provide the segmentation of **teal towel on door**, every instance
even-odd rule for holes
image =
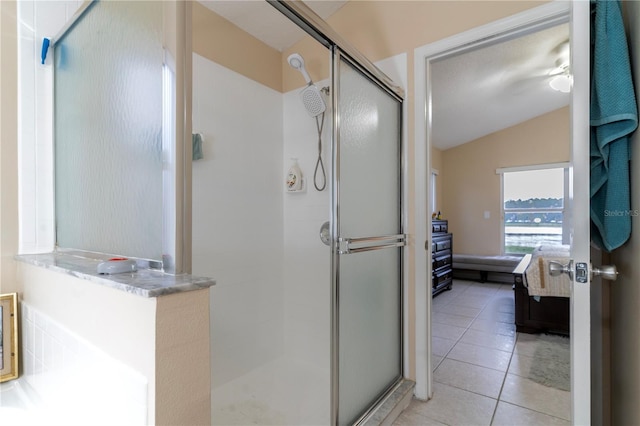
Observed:
[[[196,134],[192,134],[192,160],[198,160],[203,158],[202,145],[202,135],[197,133]]]
[[[592,60],[590,119],[591,132],[590,139],[591,174],[590,182],[592,235],[592,240],[603,249],[611,251],[625,243],[631,234],[630,185],[629,167],[630,155],[629,137],[638,125],[637,109],[626,36],[622,18],[620,1],[594,0],[591,6],[595,8],[595,16],[592,12]]]

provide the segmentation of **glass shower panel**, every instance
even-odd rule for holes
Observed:
[[[400,103],[343,60],[341,65],[339,106],[340,112],[340,234],[355,237],[361,237],[377,235],[394,235],[400,232],[400,214],[399,134]]]
[[[373,239],[369,249],[340,254],[339,259],[338,297],[339,347],[339,399],[338,424],[352,424],[401,377],[401,277],[402,253],[397,246]],[[401,103],[342,58],[339,70],[339,134],[339,192],[338,209],[339,235],[341,239],[354,238],[383,237],[401,234],[400,129]]]
[[[158,260],[162,260],[162,228],[163,196],[162,125],[163,103],[162,89],[163,49],[163,15],[162,2],[143,2],[99,1],[94,4],[55,45],[55,69],[54,76],[55,98],[55,176],[57,243],[59,247],[85,250]]]

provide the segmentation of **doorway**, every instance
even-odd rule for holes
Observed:
[[[431,73],[431,62],[443,57],[461,54],[480,42],[494,42],[499,39],[517,34],[529,33],[563,22],[569,22],[569,4],[551,4],[535,9],[530,13],[520,14],[416,50],[416,104],[424,107],[416,108],[416,161],[431,165],[434,122]],[[583,58],[588,58],[588,40],[583,29],[588,28],[588,15],[581,6],[574,7],[574,14],[571,22],[572,44],[578,43],[579,49],[573,54],[572,63],[577,56],[580,62],[575,66],[580,74],[579,80],[574,73],[574,90],[571,96],[574,107],[570,110],[572,146],[571,150],[573,181],[589,181],[581,162],[588,163],[584,155],[585,149],[575,143],[583,133],[588,114],[578,106],[575,99],[584,99],[585,88],[584,71],[588,69]],[[427,354],[421,360],[419,355],[416,368],[418,376],[415,395],[425,400],[432,396],[432,365],[429,355],[432,350],[432,339],[430,323],[432,313],[429,279],[430,265],[420,255],[416,261],[417,282],[427,284],[416,289],[418,327],[425,323],[424,333],[417,332],[417,352]],[[580,332],[580,339],[572,339],[572,376],[575,381],[577,371],[585,372],[584,361],[575,364],[577,343],[582,347],[589,344],[589,338]],[[430,170],[417,162],[416,167],[417,195],[427,194]],[[575,407],[589,403],[589,390],[573,384],[572,413],[575,417]],[[572,256],[588,257],[588,240],[573,232]],[[581,319],[589,303],[582,291],[588,295],[588,288],[576,289],[574,302],[583,307],[575,311]],[[431,215],[425,200],[418,202],[417,223],[429,224]],[[572,202],[574,208],[588,206],[588,195],[576,190]],[[417,230],[417,241],[431,239],[430,226]],[[580,232],[585,223],[574,223],[575,232]],[[437,180],[441,181],[446,178],[440,168]],[[587,316],[585,324],[588,330],[589,320]],[[572,318],[572,331],[576,331]],[[586,364],[586,377],[589,370]]]

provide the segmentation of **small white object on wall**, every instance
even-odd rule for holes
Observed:
[[[290,167],[287,173],[285,184],[286,191],[290,193],[300,192],[304,192],[305,188],[303,175],[296,158],[292,158],[293,163]]]

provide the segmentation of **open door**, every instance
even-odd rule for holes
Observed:
[[[590,251],[589,184],[590,165],[589,142],[589,100],[590,2],[552,2],[515,17],[511,17],[423,47],[416,50],[415,70],[416,80],[416,141],[425,140],[426,144],[416,143],[416,192],[426,194],[429,180],[426,168],[419,163],[431,164],[430,151],[431,147],[430,84],[429,68],[430,62],[467,44],[539,24],[544,25],[554,20],[561,20],[566,16],[568,7],[571,36],[571,66],[574,80],[571,103],[571,142],[570,201],[572,218],[571,231],[571,256],[573,260],[571,306],[571,389],[572,393],[571,416],[572,424],[583,425],[591,424],[591,331]],[[430,266],[425,259],[431,257],[426,245],[427,256],[418,255],[415,260],[416,292],[416,398],[429,399],[432,395],[430,315],[431,306],[427,282],[431,272]],[[426,198],[420,203],[416,203],[416,223],[426,225],[417,227],[416,241],[429,241],[431,237],[428,225],[429,221]],[[575,268],[578,264],[587,266],[586,273],[576,274]]]
[[[587,265],[586,273],[580,268],[573,267],[571,303],[571,357],[572,423],[578,425],[591,425],[591,331],[590,290],[591,278],[588,272],[590,261],[589,181],[590,177],[589,129],[590,51],[590,2],[572,2],[571,19],[571,61],[574,80],[571,105],[571,135],[572,143],[571,152],[572,160],[570,189],[573,219],[571,233],[571,256],[575,266]]]

